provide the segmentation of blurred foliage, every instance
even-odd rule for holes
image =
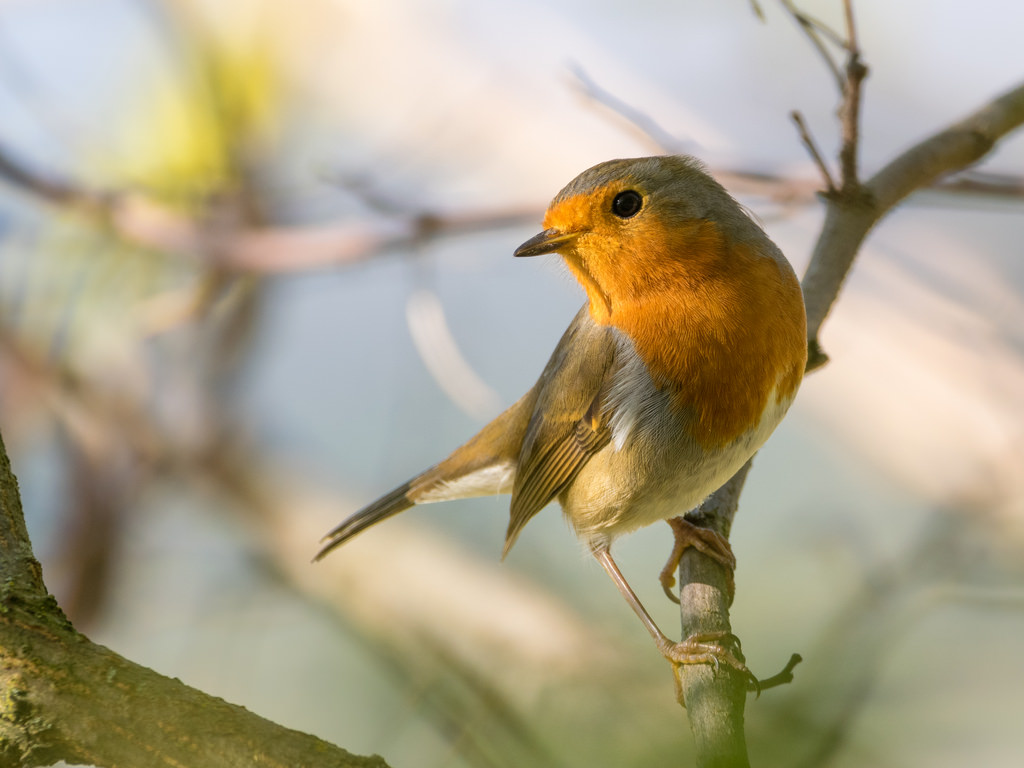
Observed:
[[[140,196],[148,206],[179,213],[206,229],[225,231],[258,223],[266,213],[254,176],[266,160],[276,123],[283,114],[280,73],[273,47],[262,40],[224,38],[188,19],[187,3],[172,3],[154,13],[161,26],[153,32],[165,38],[169,66],[156,70],[145,68],[127,84],[132,97],[122,100],[123,109],[106,123],[118,151],[79,155],[80,178],[64,180],[108,206],[82,215],[81,207],[57,208],[16,201],[24,214],[16,219],[14,236],[5,240],[2,293],[10,328],[16,328],[20,339],[45,352],[73,362],[81,370],[101,370],[113,360],[125,365],[153,330],[165,330],[162,322],[148,313],[162,296],[174,299],[178,308],[223,296],[223,286],[210,294],[208,281],[217,266],[203,261],[207,253],[161,249],[128,241],[116,227],[104,226],[104,216],[139,215],[119,208]],[[42,175],[67,173],[65,169],[41,167]]]

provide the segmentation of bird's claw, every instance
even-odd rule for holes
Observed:
[[[691,546],[719,563],[726,569],[728,582],[727,587],[730,603],[735,591],[733,575],[736,565],[736,559],[726,538],[714,530],[695,525],[681,516],[667,520],[674,533],[674,545],[669,557],[659,576],[659,580],[667,597],[675,603],[679,603],[679,598],[674,591],[676,580],[675,575],[685,550]]]
[[[760,693],[760,682],[745,665],[739,638],[730,632],[696,633],[677,643],[666,642],[660,649],[672,666],[675,682],[677,700],[685,707],[680,670],[684,665],[699,664],[708,664],[712,666],[713,675],[717,676],[723,664],[741,674],[745,678],[747,688]]]

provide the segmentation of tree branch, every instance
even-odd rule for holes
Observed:
[[[744,729],[744,712],[748,681],[739,674],[705,665],[687,665],[682,668],[681,679],[682,691],[695,741],[698,768],[734,768],[749,766]],[[681,559],[679,573],[682,638],[699,633],[731,633],[729,610],[731,599],[728,586],[730,575],[723,565],[693,548],[688,548]],[[712,528],[722,535],[728,537],[745,480],[752,464],[749,460],[729,482],[702,504],[696,514],[687,517],[697,524]]]
[[[853,263],[855,256],[868,232],[901,201],[916,190],[936,183],[941,177],[969,166],[983,158],[1002,137],[1024,124],[1024,82],[981,107],[968,117],[925,139],[890,162],[863,185],[864,194],[857,201],[827,200],[824,225],[802,283],[807,311],[809,341],[817,345],[821,328]]]
[[[802,141],[822,175],[825,186],[825,195],[833,195],[838,191],[828,167],[817,146],[803,117],[802,113],[798,110],[791,111],[791,117],[797,128]]]
[[[868,73],[868,68],[862,63],[853,15],[852,0],[844,0],[844,8],[847,32],[845,46],[847,57],[842,84],[842,99],[839,115],[842,133],[842,143],[839,155],[841,174],[841,184],[840,193],[855,198],[860,194],[860,185],[858,175],[858,159],[860,111],[862,84]]]
[[[0,578],[4,585],[0,600],[6,602],[9,596],[17,595],[22,601],[33,602],[47,599],[48,595],[42,579],[41,567],[32,552],[21,504],[20,492],[1,438],[0,439]]]
[[[315,269],[361,262],[384,252],[408,248],[441,238],[536,222],[538,215],[534,210],[501,210],[451,214],[420,210],[381,218],[371,222],[338,222],[302,227],[252,225],[226,228],[213,217],[191,217],[139,192],[98,191],[41,173],[0,146],[0,179],[38,200],[88,218],[125,243],[185,257],[198,265],[234,273],[271,274]]]
[[[0,766],[48,765],[58,760],[107,766],[180,765],[223,768],[261,766],[280,768],[299,766],[333,766],[337,768],[387,768],[381,757],[359,757],[312,736],[282,727],[245,710],[128,661],[76,632],[44,587],[40,566],[31,551],[16,480],[0,437],[0,624]]]
[[[827,68],[835,80],[841,92],[843,88],[843,74],[833,58],[821,35],[825,36],[831,43],[838,45],[844,45],[836,33],[824,24],[796,7],[792,0],[780,0],[783,7],[799,25],[821,57]]]

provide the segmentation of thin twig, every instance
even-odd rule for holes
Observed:
[[[822,58],[836,82],[841,98],[839,116],[842,140],[839,153],[840,173],[839,193],[855,200],[863,191],[858,175],[858,153],[860,112],[862,84],[869,71],[862,61],[851,0],[844,0],[845,40],[825,25],[809,16],[795,6],[792,0],[780,0],[783,6],[798,23]],[[846,58],[844,66],[840,69],[821,36],[845,50]],[[816,149],[810,149],[819,167],[823,167]],[[808,145],[804,128],[800,135]]]
[[[756,691],[758,695],[763,691],[783,685],[791,683],[794,678],[793,671],[796,666],[803,661],[801,654],[793,653],[785,666],[779,673],[768,678],[758,680],[757,685],[748,686],[748,691]]]
[[[658,152],[678,153],[688,150],[688,142],[684,142],[664,129],[651,117],[618,97],[598,84],[580,64],[572,63],[569,68],[577,91],[585,98],[603,106],[622,118],[639,134],[639,138],[650,145]]]
[[[785,178],[777,174],[740,169],[713,168],[713,175],[734,193],[761,196],[786,205],[811,204],[819,187],[814,183]],[[578,75],[583,75],[578,85],[589,99],[613,112],[630,124],[631,128],[645,134],[644,139],[661,151],[682,145],[682,141],[668,135],[656,122],[634,107],[597,84],[581,70],[573,70]],[[940,179],[923,187],[937,192],[958,194],[965,192],[989,195],[997,198],[1014,199],[1024,197],[1024,177],[973,172],[951,180]]]
[[[846,47],[846,41],[843,36],[819,18],[803,10],[797,8],[792,4],[792,0],[788,0],[788,10],[795,15],[800,23],[816,33],[819,33],[829,43],[833,45],[837,48],[845,51]]]
[[[843,98],[839,112],[842,135],[842,143],[839,155],[841,174],[841,192],[854,198],[862,192],[858,176],[858,161],[859,127],[862,83],[869,70],[862,62],[852,8],[852,0],[844,0],[847,34],[847,60],[845,65],[842,92]]]
[[[809,16],[795,6],[791,0],[780,0],[783,7],[793,18],[804,32],[825,63],[835,80],[840,91],[843,91],[844,77],[841,69],[832,56],[827,47],[819,35],[819,32],[829,37],[830,40],[842,47],[846,47],[837,34],[825,25]]]
[[[844,15],[847,34],[847,47],[851,55],[859,55],[859,43],[858,43],[856,26],[854,22],[852,0],[844,0]]]
[[[670,134],[646,114],[599,85],[581,68],[575,66],[572,70],[577,79],[577,85],[583,95],[593,103],[606,109],[624,120],[634,134],[639,133],[643,141],[659,151],[679,152],[688,150],[686,143]],[[815,184],[783,177],[777,174],[739,169],[715,168],[713,174],[717,179],[735,193],[763,196],[786,205],[811,203],[818,188]]]
[[[837,190],[834,181],[825,161],[816,144],[801,113],[797,110],[793,110],[790,117],[796,125],[801,139],[821,173],[825,184],[826,195],[834,195]]]
[[[1001,198],[1017,198],[1024,197],[1024,177],[1014,176],[973,170],[958,175],[954,178],[942,180],[931,188],[937,191],[950,192],[962,194],[971,194],[988,195]]]

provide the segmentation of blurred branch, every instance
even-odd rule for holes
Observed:
[[[870,563],[861,589],[842,607],[817,642],[801,678],[801,685],[790,689],[777,708],[769,712],[771,738],[764,740],[766,748],[781,750],[774,760],[765,754],[766,762],[798,768],[823,768],[837,760],[857,718],[879,684],[885,665],[906,635],[926,616],[953,600],[978,601],[1013,599],[1013,595],[974,588],[964,582],[973,563],[993,560],[992,545],[1003,537],[984,530],[997,521],[974,504],[967,507],[943,508],[932,513],[911,543],[888,562]]]
[[[653,118],[619,98],[596,82],[582,66],[577,63],[572,63],[568,66],[571,77],[570,83],[583,99],[603,107],[624,120],[638,138],[658,152],[675,154],[694,152],[693,148],[661,127]]]
[[[941,190],[961,194],[976,194],[1007,198],[1024,197],[1024,178],[1000,174],[969,170],[959,174],[954,178],[940,181],[936,187]]]
[[[687,150],[686,144],[663,129],[650,117],[600,86],[579,66],[572,69],[578,91],[584,98],[622,118],[645,143],[653,146],[656,151],[664,153],[676,153]],[[813,201],[816,187],[812,182],[790,179],[775,174],[715,168],[714,175],[721,183],[738,193],[763,196],[781,203],[808,203]]]
[[[0,602],[0,765],[45,765],[61,760],[75,764],[134,765],[167,764],[218,767],[264,765],[387,768],[381,757],[360,758],[309,735],[283,727],[128,661],[77,633],[48,594],[28,538],[17,485],[3,443],[0,438],[0,580],[5,584]]]
[[[55,590],[62,595],[62,608],[79,629],[88,629],[102,613],[116,578],[116,564],[124,539],[125,523],[137,498],[142,475],[126,447],[106,440],[101,444],[64,433],[61,447],[70,466],[69,481],[74,492],[67,494],[56,558],[57,578],[64,588]],[[55,575],[50,572],[51,586]]]
[[[844,46],[847,57],[843,72],[841,87],[842,98],[839,115],[842,132],[842,143],[839,154],[841,173],[841,185],[839,193],[854,198],[860,194],[860,184],[858,176],[858,162],[860,115],[862,84],[869,70],[862,62],[853,15],[852,0],[844,0],[844,8],[847,35]]]
[[[787,205],[810,205],[816,201],[819,187],[815,181],[791,178],[771,173],[739,169],[713,168],[713,175],[725,186],[736,194],[760,196]],[[576,87],[584,97],[622,118],[643,140],[657,151],[668,153],[687,151],[686,144],[662,128],[651,118],[598,84],[581,67],[574,67],[571,72],[577,79]],[[956,194],[970,193],[1010,199],[1024,198],[1024,176],[1015,176],[970,172],[955,179],[936,178],[920,187],[941,193]],[[822,159],[820,163],[811,153],[819,172],[827,167]],[[824,173],[827,180],[832,174]],[[808,139],[813,143],[808,130]]]
[[[452,401],[468,414],[481,421],[490,418],[501,409],[501,398],[472,368],[460,351],[446,320],[441,302],[436,294],[424,288],[416,289],[409,297],[406,306],[407,326],[417,351],[435,380]]]
[[[832,75],[840,91],[844,90],[844,76],[839,66],[832,56],[826,44],[826,40],[834,45],[846,49],[847,41],[843,40],[841,36],[822,22],[796,7],[792,0],[781,0],[781,4],[799,25],[821,57],[826,67]]]
[[[109,206],[109,202],[101,195],[84,190],[64,182],[33,171],[25,164],[19,161],[8,151],[0,146],[0,177],[21,190],[39,198],[43,201],[61,207],[79,208],[87,212],[95,214],[102,212]]]
[[[248,226],[226,229],[215,221],[192,218],[137,192],[99,192],[42,174],[0,146],[0,177],[16,188],[47,203],[88,217],[127,243],[189,258],[198,264],[227,271],[265,274],[324,268],[363,261],[387,251],[411,247],[441,238],[529,223],[539,217],[536,211],[502,211],[444,214],[423,211],[413,215],[381,219],[372,223],[356,222],[329,224],[317,227]]]
[[[189,259],[198,265],[230,272],[261,274],[285,273],[358,263],[389,252],[422,245],[438,239],[533,223],[539,212],[531,210],[504,210],[441,214],[424,211],[410,211],[369,222],[340,222],[308,227],[246,226],[227,229],[216,221],[192,218],[139,192],[96,191],[37,171],[0,146],[0,179],[40,201],[86,217],[126,243]],[[714,175],[737,193],[759,195],[787,204],[812,202],[817,187],[813,182],[787,179],[774,174],[720,169]],[[1024,181],[1019,177],[977,175],[942,183],[937,178],[922,186],[931,186],[938,191],[967,192],[1003,197],[1024,197]],[[581,72],[581,84],[589,97],[614,109],[646,132],[655,131],[654,141],[662,151],[678,151],[679,142],[670,139],[639,113],[628,108],[597,87]],[[187,301],[175,303],[174,317],[186,318],[194,307]]]
[[[349,190],[386,217],[312,227],[269,227],[259,208],[258,196],[250,193],[244,168],[239,169],[238,193],[242,200],[241,218],[216,215],[216,210],[192,217],[137,192],[98,192],[38,172],[0,146],[0,179],[48,204],[85,216],[127,243],[186,258],[205,270],[194,287],[161,293],[140,305],[148,333],[159,333],[199,318],[226,289],[236,286],[231,277],[309,270],[359,262],[391,250],[410,250],[442,237],[457,236],[535,221],[538,217],[534,211],[505,211],[439,214],[406,206],[378,195],[357,180],[342,179]],[[416,347],[434,378],[455,404],[475,417],[493,414],[498,408],[497,396],[466,362],[444,322],[441,305],[414,294],[407,310]]]

